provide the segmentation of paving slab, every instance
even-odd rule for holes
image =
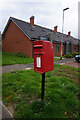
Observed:
[[[9,111],[5,105],[0,101],[0,120],[2,119],[3,120],[6,118],[7,119],[13,118],[13,116]]]

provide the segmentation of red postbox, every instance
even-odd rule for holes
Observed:
[[[53,47],[52,43],[48,41],[38,40],[33,42],[34,52],[34,71],[39,73],[43,73],[42,74],[49,71],[53,70],[53,66],[54,68],[53,63]]]

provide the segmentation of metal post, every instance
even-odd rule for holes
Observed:
[[[63,46],[63,34],[64,22],[64,11],[69,9],[70,8],[67,8],[63,9],[63,15],[62,28],[62,34],[61,47],[61,53],[60,60],[62,60],[62,56]]]
[[[45,73],[43,73],[42,76],[42,89],[41,100],[45,99],[44,98],[44,94],[45,86]]]
[[[64,10],[63,13],[63,17],[62,28],[62,35],[61,46],[61,53],[60,60],[62,60],[62,56],[63,44],[63,34],[64,22]]]

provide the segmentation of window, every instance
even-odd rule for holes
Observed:
[[[56,51],[58,54],[59,50],[59,45],[56,45]]]

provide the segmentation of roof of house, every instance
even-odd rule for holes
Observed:
[[[28,37],[32,40],[37,39],[41,36],[44,36],[45,38],[45,36],[49,38],[50,39],[52,39],[52,41],[61,42],[62,38],[62,33],[58,32],[54,32],[54,30],[50,29],[37,25],[33,24],[35,25],[33,26],[29,23],[15,18],[11,17],[10,17],[6,26],[4,30],[2,35],[5,34],[6,28],[7,30],[8,24],[9,24],[11,20],[25,33],[26,36],[27,34],[27,38]],[[69,36],[65,34],[63,34],[63,38],[64,42],[73,40],[73,42],[76,46],[80,41],[80,40],[75,38],[71,36]]]
[[[61,44],[62,38],[62,33],[58,32],[53,32],[53,31],[45,35],[47,37],[51,39],[52,39],[52,41],[56,42],[60,42]],[[63,43],[70,42],[74,44],[75,45],[76,45],[80,44],[80,40],[75,38],[71,36],[69,36],[65,34],[63,34]]]

